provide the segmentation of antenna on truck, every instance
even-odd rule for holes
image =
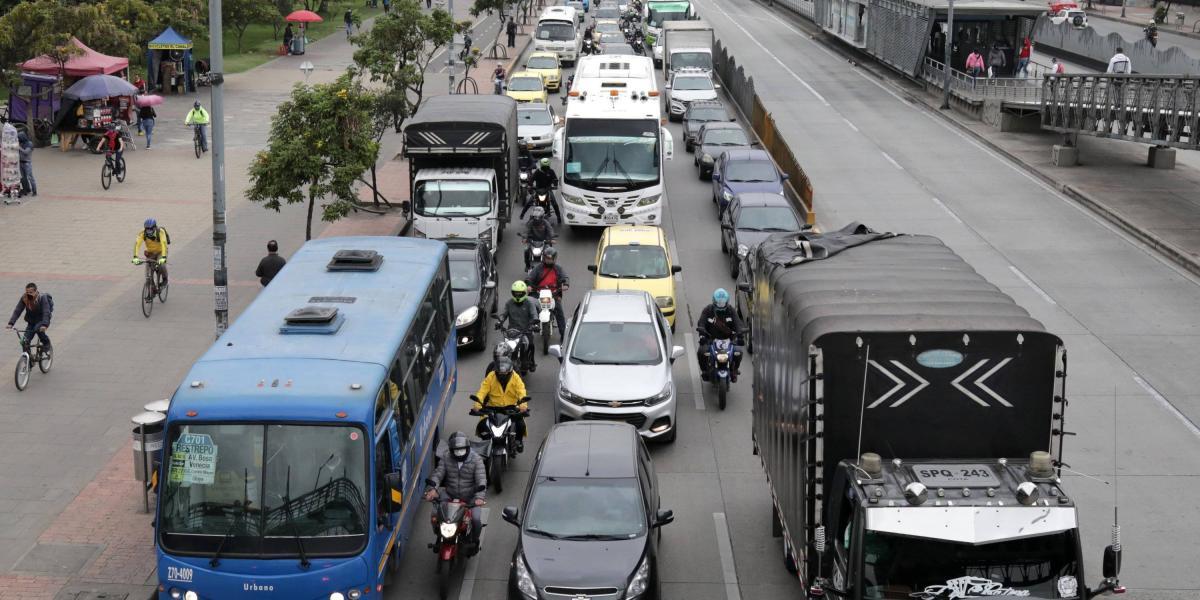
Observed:
[[[866,404],[865,399],[867,391],[867,380],[869,372],[871,347],[869,342],[866,347],[866,354],[864,362],[864,372],[862,382],[857,448],[856,456],[861,464],[862,456],[863,425],[865,417],[865,408]],[[875,478],[864,470],[859,463],[856,468],[866,474],[869,480]]]

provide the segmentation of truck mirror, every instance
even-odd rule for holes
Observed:
[[[1111,545],[1106,547],[1103,556],[1102,571],[1103,577],[1107,579],[1116,578],[1119,574],[1121,563],[1121,550],[1117,550]]]
[[[403,213],[407,215],[411,209],[411,201],[405,200],[400,203],[400,207]]]

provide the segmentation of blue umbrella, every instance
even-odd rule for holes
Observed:
[[[137,88],[124,79],[109,75],[93,75],[81,79],[65,91],[64,97],[76,99],[82,101],[86,101],[119,96],[132,96],[136,94]]]

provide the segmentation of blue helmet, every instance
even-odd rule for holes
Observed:
[[[713,292],[713,303],[718,308],[724,308],[728,305],[730,297],[729,293],[723,288],[719,288]]]
[[[147,218],[144,223],[144,228],[149,229],[154,228],[158,225],[154,218]]]

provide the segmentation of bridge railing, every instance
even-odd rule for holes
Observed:
[[[1052,75],[1044,78],[1041,85],[1042,127],[1049,130],[1200,150],[1200,97],[1200,77],[1151,75],[1081,74],[1077,75]]]
[[[1031,63],[1029,69],[1031,77],[977,77],[955,69],[951,69],[951,93],[961,99],[973,102],[980,102],[986,99],[1000,99],[1015,103],[1032,104],[1039,104],[1042,88],[1040,78],[1046,73],[1050,72],[1050,67],[1036,63]],[[945,64],[926,56],[922,73],[924,80],[940,89],[943,85],[945,78]]]

